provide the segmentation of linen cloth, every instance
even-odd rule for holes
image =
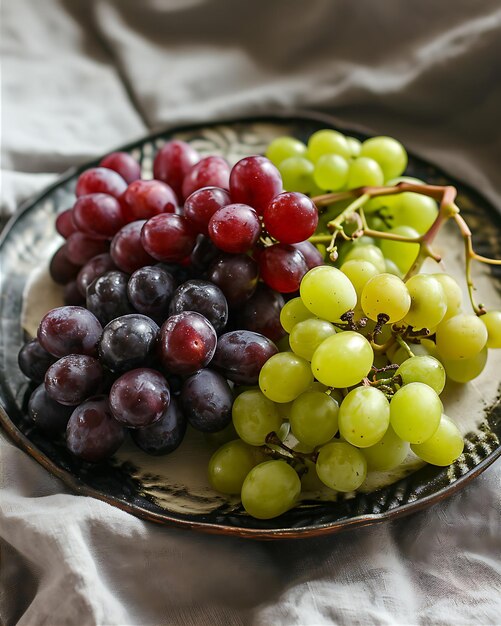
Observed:
[[[47,184],[61,171],[162,126],[301,107],[331,112],[344,124],[398,137],[409,148],[479,189],[501,209],[501,6],[497,0],[415,1],[286,0],[243,2],[227,0],[87,0],[4,0],[2,8],[2,217],[12,213],[21,200]],[[329,624],[501,624],[500,462],[454,496],[409,518],[319,539],[270,543],[202,535],[146,523],[104,503],[70,494],[63,484],[0,435],[0,619],[4,625],[194,625],[311,626]]]

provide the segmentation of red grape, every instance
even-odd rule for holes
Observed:
[[[67,244],[63,244],[52,256],[49,266],[49,272],[51,277],[57,284],[64,285],[76,278],[81,266],[70,262],[67,256]]]
[[[230,195],[226,190],[216,187],[206,187],[193,192],[186,200],[184,206],[184,214],[199,232],[208,235],[208,223],[213,214],[219,209],[231,203]]]
[[[265,209],[263,215],[265,227],[270,235],[282,243],[290,244],[304,241],[314,233],[318,223],[318,212],[316,207],[309,197],[303,194],[295,192],[284,192],[275,197]]]
[[[122,424],[130,428],[144,428],[161,419],[170,402],[170,391],[167,381],[158,371],[147,368],[138,368],[125,373],[114,382],[110,390],[109,403],[112,414]]]
[[[107,252],[109,248],[109,242],[103,239],[97,239],[80,231],[76,231],[68,237],[66,244],[66,250],[65,254],[69,261],[76,265],[81,266],[85,265],[90,259],[99,254]]]
[[[102,167],[108,168],[116,172],[129,184],[141,177],[141,170],[140,165],[130,154],[123,152],[113,152],[104,157],[100,163],[101,168]]]
[[[145,250],[155,259],[162,261],[171,261],[178,262],[182,261],[191,254],[196,242],[196,234],[186,217],[174,214],[164,213],[155,216],[149,219],[142,229],[141,240]]]
[[[110,248],[110,254],[116,266],[124,272],[131,273],[143,266],[153,264],[155,261],[144,248],[141,238],[141,232],[146,220],[138,220],[127,224],[119,230],[112,240]]]
[[[292,247],[300,251],[304,258],[309,269],[313,269],[313,268],[324,264],[324,259],[322,255],[318,250],[311,242],[307,241],[303,241],[298,243],[292,244]]]
[[[185,176],[192,166],[200,160],[198,152],[187,143],[179,140],[171,140],[164,145],[159,151],[154,159],[153,168],[154,178],[162,181],[168,184],[174,191],[178,198],[182,199],[182,189],[183,181]]]
[[[87,288],[95,279],[109,271],[117,269],[109,253],[102,253],[90,259],[80,270],[77,277],[77,283],[80,293],[84,296],[86,296]]]
[[[77,197],[94,193],[105,193],[113,196],[118,199],[127,188],[127,184],[123,178],[116,172],[110,169],[103,167],[91,168],[83,172],[79,177],[77,181],[75,193]]]
[[[76,406],[93,394],[99,389],[103,381],[103,370],[101,364],[96,358],[83,354],[70,354],[61,358],[48,368],[45,377],[45,388],[49,396],[58,403],[69,406]]]
[[[230,194],[233,202],[246,204],[254,208],[260,216],[273,198],[283,191],[281,176],[277,168],[266,158],[262,156],[250,156],[239,161],[233,168],[230,175]]]
[[[261,232],[261,228],[259,218],[256,212],[251,207],[244,204],[231,204],[216,211],[209,221],[209,235],[214,244],[220,249],[226,252],[233,253],[243,253],[250,249],[258,240]]]
[[[57,216],[55,225],[57,231],[60,235],[66,239],[74,232],[78,229],[76,226],[73,219],[73,209],[70,208],[65,210]]]
[[[85,308],[77,306],[63,306],[51,310],[41,320],[37,334],[40,345],[48,352],[57,357],[73,354],[95,355],[97,351],[97,344],[102,332],[102,327],[95,315]]]
[[[127,222],[143,219],[147,219],[161,213],[174,213],[177,207],[177,199],[171,187],[161,181],[155,180],[136,180],[129,185],[122,198],[122,204],[124,208],[125,217]]]
[[[79,230],[92,237],[111,239],[116,233],[125,223],[122,207],[116,198],[110,195],[102,193],[94,193],[78,198],[73,208],[73,218],[75,223]]]
[[[259,256],[259,267],[262,279],[270,287],[281,293],[291,293],[298,290],[303,276],[308,272],[308,267],[302,254],[296,249],[289,245],[283,244],[276,244],[264,249]]]
[[[228,163],[224,158],[217,156],[210,156],[202,159],[191,168],[187,173],[183,181],[182,190],[183,198],[187,198],[195,191],[205,187],[212,186],[227,189],[229,188],[230,167]]]

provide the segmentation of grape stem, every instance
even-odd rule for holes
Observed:
[[[415,356],[411,349],[407,343],[400,334],[395,334],[395,338],[397,342],[404,349],[407,354],[409,358],[411,358]]]
[[[308,459],[315,463],[319,452],[305,453],[294,450],[288,446],[281,440],[276,432],[270,432],[266,437],[264,446],[261,446],[261,450],[266,454],[286,461],[293,466],[300,476],[308,471],[304,461]],[[280,449],[270,447],[270,445],[276,446]]]

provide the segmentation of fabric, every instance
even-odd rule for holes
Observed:
[[[21,200],[47,184],[62,171],[161,126],[303,107],[331,112],[344,124],[398,137],[407,147],[481,190],[501,211],[501,127],[498,120],[501,107],[501,7],[496,0],[434,2],[425,0],[372,2],[368,0],[281,0],[238,3],[233,0],[87,0],[4,0],[2,8],[2,218],[13,212]],[[192,533],[146,523],[99,501],[70,494],[65,487],[2,435],[0,439],[0,533],[1,539],[0,618],[5,625],[194,625],[311,626],[329,624],[499,624],[501,615],[500,464],[496,464],[453,497],[410,518],[319,539],[266,543]]]

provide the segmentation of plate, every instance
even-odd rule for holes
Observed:
[[[31,388],[17,367],[17,353],[27,335],[33,333],[41,314],[61,301],[60,289],[52,284],[45,269],[52,253],[61,243],[53,225],[56,215],[73,204],[75,183],[81,171],[98,163],[100,159],[69,171],[42,193],[24,205],[6,227],[0,241],[0,423],[14,442],[75,492],[100,499],[144,519],[199,531],[262,539],[274,539],[320,535],[390,519],[424,508],[452,494],[485,469],[501,454],[501,411],[499,401],[500,355],[488,363],[489,370],[474,383],[446,390],[446,405],[466,436],[465,453],[450,467],[417,466],[411,459],[400,473],[376,475],[356,493],[332,496],[329,501],[318,501],[322,494],[310,494],[299,506],[278,518],[268,521],[256,520],[245,514],[237,499],[227,498],[212,491],[207,482],[205,468],[211,452],[200,435],[192,431],[179,449],[167,457],[149,457],[127,442],[109,462],[94,466],[80,461],[69,454],[61,441],[50,441],[31,424],[26,415],[26,404]],[[176,138],[187,140],[203,154],[219,154],[234,162],[246,155],[262,153],[270,140],[278,135],[291,134],[303,140],[320,128],[335,127],[329,117],[317,115],[279,116],[275,115],[178,128],[154,134],[121,148],[140,160],[145,177],[151,177],[154,154],[167,139]],[[411,155],[407,173],[435,184],[454,184],[459,190],[459,204],[474,233],[474,243],[479,254],[501,257],[500,216],[479,194],[447,176],[437,168]],[[483,266],[476,273],[479,292],[490,306],[501,306],[501,268]],[[455,233],[447,232],[439,244],[456,265],[461,262],[462,242]],[[362,139],[362,134],[340,129]]]

